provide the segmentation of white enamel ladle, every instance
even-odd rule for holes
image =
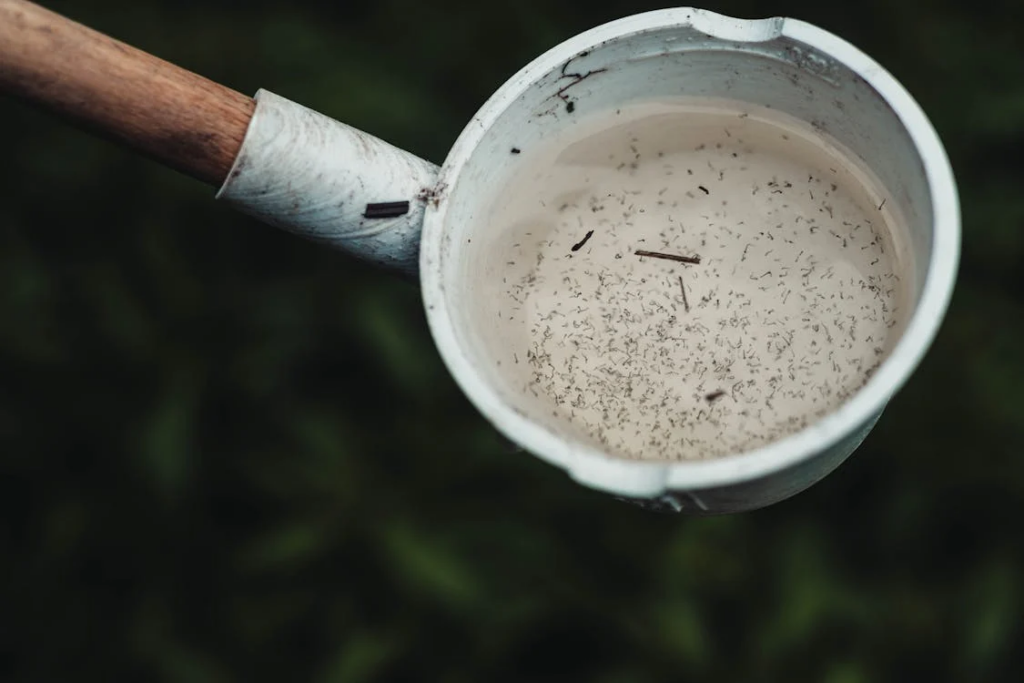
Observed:
[[[587,485],[658,508],[705,514],[748,510],[777,502],[807,488],[837,467],[865,438],[888,401],[914,371],[936,333],[952,293],[959,254],[960,220],[955,182],[941,142],[920,107],[888,72],[849,43],[807,23],[784,18],[747,21],[689,8],[661,10],[622,19],[575,36],[533,61],[502,86],[470,121],[440,169],[376,138],[264,90],[250,98],[77,24],[25,0],[0,0],[0,90],[30,101],[216,187],[218,198],[268,223],[419,278],[432,333],[447,367],[477,408],[507,437]],[[913,313],[892,353],[862,389],[836,411],[796,434],[746,453],[705,461],[643,462],[623,459],[602,451],[551,414],[548,405],[523,392],[497,369],[470,296],[484,278],[501,273],[469,265],[492,262],[487,250],[497,243],[475,217],[488,190],[508,181],[518,162],[513,150],[533,145],[573,124],[579,114],[647,98],[679,95],[725,98],[767,106],[818,126],[860,157],[881,180],[904,218],[915,268]]]

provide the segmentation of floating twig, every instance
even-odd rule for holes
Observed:
[[[690,264],[700,264],[701,260],[700,256],[689,256],[670,254],[645,250],[635,250],[635,255],[642,257],[647,257],[658,258]]]
[[[724,390],[716,390],[716,391],[709,393],[705,396],[705,400],[710,403],[713,403],[727,394]]]
[[[682,295],[682,299],[684,306],[685,312],[689,313],[690,309],[682,276],[680,274],[679,278],[679,282]]]
[[[575,244],[571,247],[571,251],[575,252],[582,248],[586,243],[592,236],[594,232],[593,230],[589,230],[585,235],[579,242]]]

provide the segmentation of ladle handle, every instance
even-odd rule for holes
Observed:
[[[427,205],[438,206],[437,167],[380,139],[264,90],[253,99],[97,32],[25,0],[0,0],[0,92],[20,97],[218,188],[218,199],[269,224],[344,251],[359,258],[410,275],[417,273],[420,235]]]
[[[231,169],[256,106],[251,98],[93,30],[26,0],[0,0],[0,92],[24,99],[92,131],[118,141],[159,162],[219,188]]]

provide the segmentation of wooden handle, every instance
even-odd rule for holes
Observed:
[[[0,0],[0,90],[31,102],[98,133],[121,142],[159,162],[217,187],[226,177],[239,150],[255,106],[253,99],[97,32],[25,0]]]

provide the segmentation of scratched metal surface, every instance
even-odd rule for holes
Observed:
[[[419,246],[424,208],[432,196],[438,167],[373,136],[269,92],[262,90],[256,94],[257,107],[235,163],[216,198],[264,222],[347,253],[362,260],[413,276],[418,272]]]

